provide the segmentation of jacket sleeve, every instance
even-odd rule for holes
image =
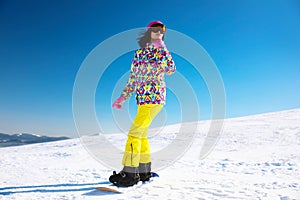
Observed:
[[[132,96],[133,92],[135,92],[136,86],[136,81],[135,83],[136,78],[136,74],[135,72],[138,67],[138,55],[136,51],[134,54],[134,58],[133,58],[131,66],[130,75],[126,85],[123,90],[121,94],[125,99],[125,100]]]
[[[176,70],[176,67],[175,62],[174,62],[170,53],[166,47],[162,48],[161,49],[159,52],[159,63],[161,63],[165,73],[168,75],[169,75],[173,74]]]

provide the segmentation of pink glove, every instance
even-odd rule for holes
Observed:
[[[126,99],[122,96],[121,96],[116,100],[115,101],[112,105],[112,108],[114,108],[114,107],[120,110],[122,109],[122,105],[125,100]]]
[[[165,47],[164,41],[162,40],[157,40],[151,43],[157,48],[161,47]]]

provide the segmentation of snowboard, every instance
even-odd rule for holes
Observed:
[[[126,188],[124,187],[119,187],[112,184],[110,186],[106,187],[99,187],[95,189],[101,191],[108,193],[106,194],[119,194],[123,193],[118,189],[121,188]],[[142,182],[142,184],[138,184],[138,186],[131,186],[134,187],[142,187],[142,186],[152,182],[155,178],[159,177],[159,175],[157,173],[153,172],[151,172],[152,176],[149,181]],[[129,187],[127,188],[132,188],[130,187]]]

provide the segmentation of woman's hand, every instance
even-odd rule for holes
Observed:
[[[124,103],[125,99],[123,96],[121,96],[116,100],[115,101],[112,105],[112,108],[115,108],[121,110],[122,108],[122,104]]]

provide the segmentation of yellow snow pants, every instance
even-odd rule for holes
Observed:
[[[148,128],[155,117],[161,110],[163,106],[162,104],[145,104],[143,105],[138,105],[137,113],[129,131],[122,162],[122,166],[138,167],[140,163],[147,163],[151,162],[150,149],[148,137]]]

